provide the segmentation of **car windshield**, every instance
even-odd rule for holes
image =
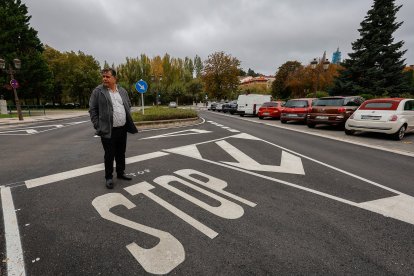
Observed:
[[[261,106],[264,107],[277,107],[278,105],[278,103],[276,102],[266,102]]]
[[[318,99],[315,103],[314,106],[340,106],[344,105],[344,98],[320,98],[322,99]]]
[[[393,106],[393,102],[370,102],[366,104],[365,104],[363,109],[396,109],[396,108],[392,108]],[[395,107],[396,107],[399,105],[395,105]]]
[[[298,108],[302,107],[306,107],[308,106],[308,102],[304,100],[289,100],[285,105],[285,107],[292,107],[290,108],[298,107]]]

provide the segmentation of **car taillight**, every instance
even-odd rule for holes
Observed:
[[[346,112],[346,108],[342,107],[340,107],[339,109],[338,107],[338,112],[341,113],[345,113]]]
[[[398,120],[398,116],[394,114],[395,115],[390,116],[389,121],[397,121]]]
[[[309,107],[307,111],[310,112],[312,111],[312,107]]]

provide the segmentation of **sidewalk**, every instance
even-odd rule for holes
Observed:
[[[19,117],[7,118],[0,118],[0,126],[21,125],[29,124],[44,121],[50,121],[59,120],[77,117],[89,115],[88,111],[68,110],[55,110],[47,112],[47,115],[33,116],[25,116],[23,117],[24,121],[19,121]]]

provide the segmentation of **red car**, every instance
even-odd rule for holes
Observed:
[[[269,102],[265,102],[259,109],[257,115],[260,118],[258,119],[263,119],[266,117],[274,118],[276,119],[280,118],[280,115],[283,109],[284,101],[273,101]]]
[[[288,121],[298,121],[306,123],[307,116],[308,112],[310,112],[312,108],[313,103],[315,102],[316,98],[302,98],[298,99],[292,99],[287,101],[281,114],[281,115],[280,119],[281,123],[285,123]]]

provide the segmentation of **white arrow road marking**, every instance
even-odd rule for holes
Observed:
[[[53,130],[83,123],[87,122],[89,121],[81,121],[77,122],[73,122],[65,124],[52,125],[48,125],[38,126],[26,128],[18,128],[6,131],[2,131],[1,130],[0,135],[29,135],[36,134]],[[25,132],[20,134],[19,133],[19,132]],[[46,129],[44,130],[39,130],[41,129]]]
[[[28,129],[25,131],[29,134],[33,134],[38,133],[38,131],[34,129]]]
[[[367,210],[414,225],[414,197],[402,193],[398,191],[351,173],[309,157],[295,152],[280,146],[244,133],[232,136],[203,142],[192,145],[163,150],[164,151],[185,156],[190,157],[213,164],[242,172],[295,188],[315,194],[353,206]],[[224,145],[226,144],[220,142],[228,138],[235,138],[256,140],[260,140],[266,143],[290,152],[297,155],[344,174],[355,178],[375,186],[394,193],[396,194],[396,196],[362,203],[358,203],[335,196],[322,192],[301,186],[290,182],[259,174],[242,168],[243,167],[231,166],[225,163],[227,162],[217,162],[203,158],[197,148],[198,145],[214,142]],[[230,155],[237,159],[231,152]]]
[[[223,163],[231,165],[248,170],[253,171],[257,171],[276,172],[285,173],[300,174],[304,175],[305,174],[303,166],[300,158],[289,153],[285,151],[282,151],[281,162],[281,166],[267,165],[263,165],[257,162],[241,151],[230,144],[226,141],[219,141],[215,143],[239,162],[226,162],[222,161]]]
[[[7,263],[7,275],[26,275],[25,272],[24,261],[19,230],[15,209],[10,188],[8,187],[0,186],[1,198],[1,204],[3,212],[4,225],[5,239],[6,243]]]
[[[197,158],[198,159],[213,164],[242,172],[261,178],[302,190],[340,202],[356,207],[367,210],[411,224],[414,224],[414,197],[397,192],[399,195],[392,197],[362,203],[358,203],[345,199],[322,192],[298,185],[290,182],[267,176],[240,168],[202,158],[201,159]],[[194,152],[190,153],[183,150],[183,146],[179,148],[171,149],[165,151],[190,157],[197,156]],[[354,175],[350,173],[346,173],[370,184],[374,183],[373,182]],[[374,186],[383,186],[378,184]],[[330,168],[334,168],[331,165]]]
[[[189,129],[187,130],[179,131],[165,134],[154,136],[149,137],[140,139],[141,140],[149,139],[162,138],[172,137],[181,136],[191,135],[200,134],[211,133],[211,131],[204,130],[198,129]]]

